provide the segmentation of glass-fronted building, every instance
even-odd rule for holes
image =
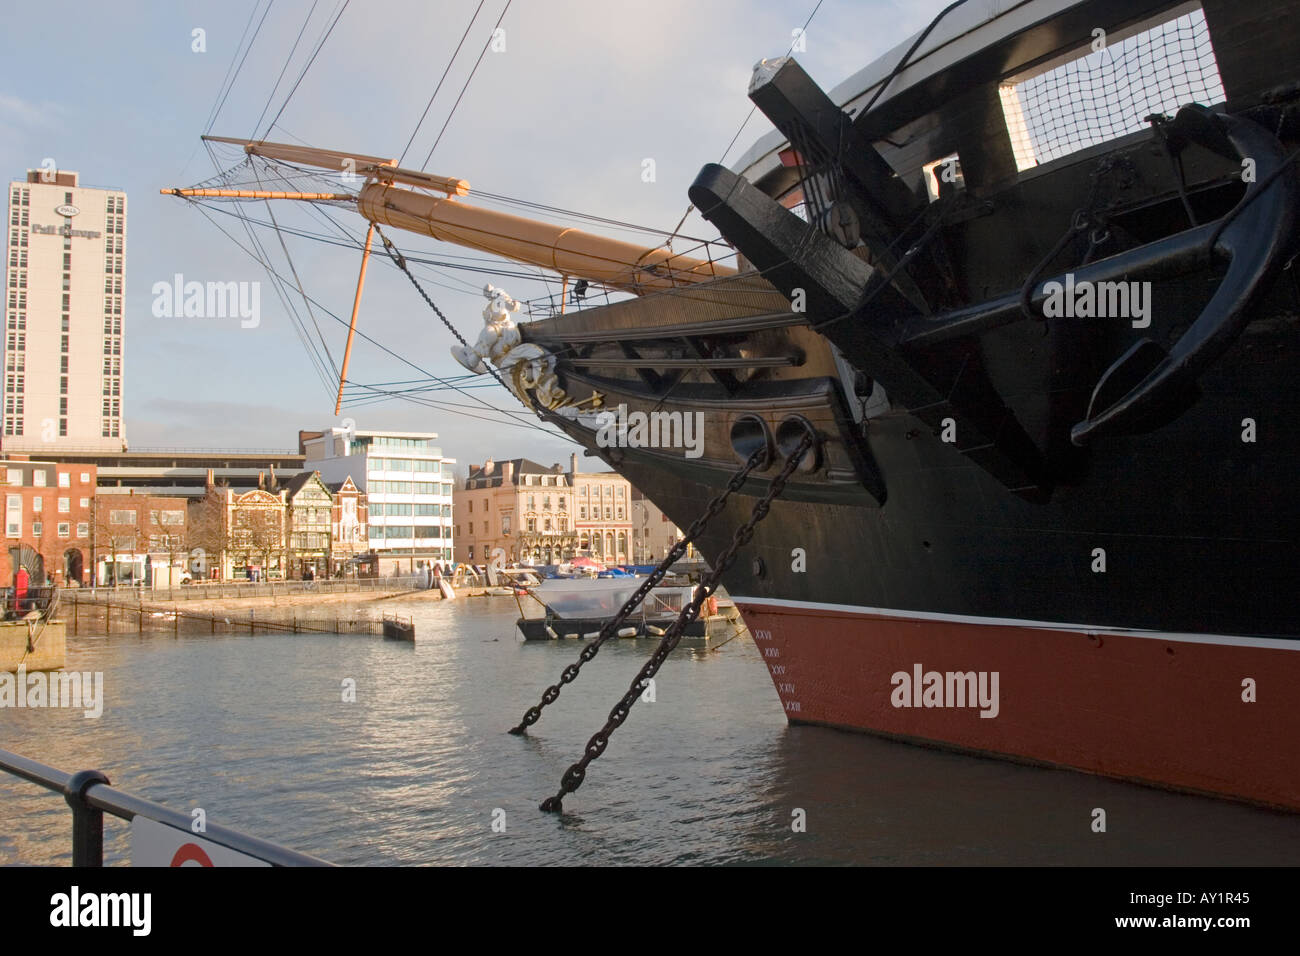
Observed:
[[[453,561],[452,499],[454,459],[444,457],[435,433],[334,429],[300,433],[300,442],[309,468],[318,469],[326,482],[340,482],[349,477],[367,500],[369,548],[379,554],[381,574],[413,573],[433,561]]]

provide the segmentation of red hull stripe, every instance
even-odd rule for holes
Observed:
[[[1300,651],[1300,639],[1167,632],[1120,628],[1104,625],[1090,625],[962,615],[825,603],[762,598],[732,597],[737,606],[770,609],[810,610],[869,616],[876,618],[896,618],[911,621],[929,621],[1057,631],[1093,635],[1111,634],[1178,642],[1203,643]]]
[[[1183,790],[1216,794],[1300,811],[1300,709],[1293,704],[1300,681],[1300,656],[1289,642],[1144,632],[919,615],[735,598],[766,662],[789,720],[871,731],[988,754],[1036,761]]]

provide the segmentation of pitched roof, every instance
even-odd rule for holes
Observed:
[[[500,486],[503,474],[503,466],[508,463],[513,465],[513,472],[516,477],[526,474],[552,475],[565,473],[563,469],[557,471],[555,466],[544,466],[530,459],[522,457],[503,461],[496,461],[493,470],[490,475],[483,472],[482,466],[470,466],[468,471],[467,480],[486,480],[489,486]]]
[[[282,488],[287,491],[290,498],[294,497],[300,490],[314,478],[319,478],[318,472],[314,471],[305,471],[294,476],[281,484]]]

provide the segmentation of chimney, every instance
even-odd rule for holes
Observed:
[[[298,433],[298,453],[302,455],[307,455],[306,444],[308,440],[317,440],[323,438],[323,433],[319,431],[300,430]]]
[[[578,461],[578,455],[575,453],[571,453],[570,468],[570,473],[575,475],[579,472]]]
[[[502,464],[502,471],[503,485],[507,486],[513,484],[514,480],[514,465],[513,461],[507,461]]]
[[[265,472],[259,470],[258,477],[258,488],[261,490],[265,490],[266,484],[266,477]]]
[[[486,476],[492,475],[495,469],[495,463],[493,459],[489,457],[484,463],[482,467],[482,473]]]

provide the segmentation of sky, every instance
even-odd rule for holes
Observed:
[[[299,431],[353,419],[358,428],[437,432],[444,453],[464,464],[524,455],[543,463],[566,462],[574,445],[526,415],[508,419],[481,404],[519,411],[518,401],[487,379],[469,395],[443,390],[422,393],[439,408],[396,398],[333,410],[337,382],[322,382],[263,266],[217,228],[247,243],[238,219],[202,211],[158,189],[197,184],[215,172],[200,135],[248,136],[393,158],[417,169],[438,140],[426,170],[467,180],[475,189],[671,231],[687,209],[686,189],[704,163],[717,162],[749,116],[727,160],[733,162],[771,127],[745,96],[754,62],[785,53],[817,1],[751,0],[511,0],[496,43],[464,86],[506,3],[484,0],[458,58],[451,59],[479,0],[351,0],[305,75],[302,69],[344,0],[239,0],[103,4],[73,0],[56,20],[35,13],[0,36],[0,175],[17,180],[47,160],[80,173],[82,183],[127,191],[125,418],[130,447],[290,449]],[[357,339],[347,379],[376,386],[464,374],[450,355],[451,335],[390,261],[372,257],[357,328],[390,351]],[[822,0],[796,58],[828,90],[926,25],[948,0]],[[285,235],[288,260],[271,230],[258,231],[273,265],[288,276],[290,260],[307,293],[338,319],[315,307],[315,320],[336,363],[341,359],[361,255],[356,249]],[[254,328],[236,318],[155,318],[153,286],[180,273],[186,281],[261,282],[261,318]],[[482,285],[490,280],[523,299],[542,291],[536,282],[424,267],[416,272],[449,321],[472,343],[482,325]],[[478,254],[389,229],[402,251],[446,257]],[[277,203],[274,212],[281,225],[326,230],[301,204]],[[716,238],[717,231],[693,214],[682,227],[683,235]],[[364,235],[365,220],[345,210],[333,214],[353,237]],[[450,60],[453,64],[422,125],[418,121]],[[641,176],[646,158],[656,161],[653,183]],[[260,203],[246,211],[265,221],[267,208]]]

